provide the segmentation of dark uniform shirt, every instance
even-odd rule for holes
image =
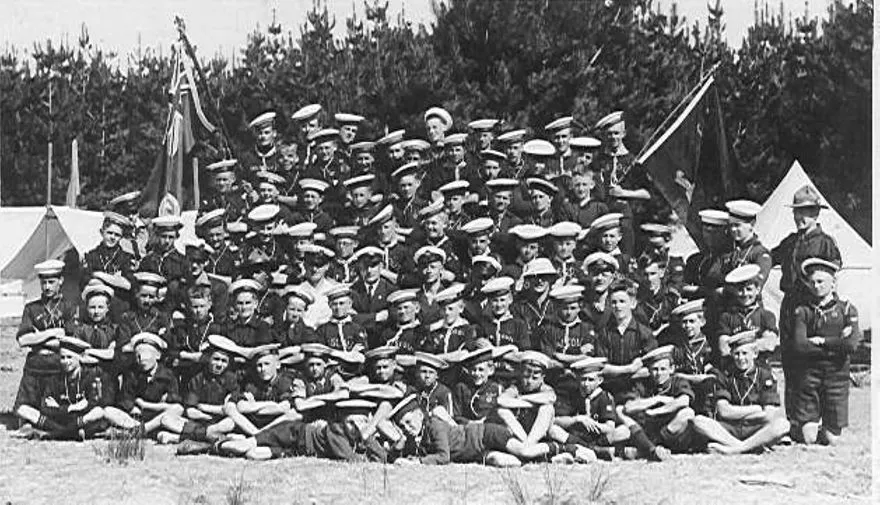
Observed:
[[[237,246],[232,245],[225,241],[223,245],[219,250],[215,251],[209,255],[208,262],[205,271],[212,274],[228,277],[234,277],[241,263],[240,250]]]
[[[281,348],[299,345],[306,343],[320,342],[315,330],[308,326],[300,319],[293,324],[283,321],[280,327],[276,325],[276,332],[280,339]]]
[[[463,349],[476,340],[476,328],[465,320],[461,319],[450,326],[445,326],[443,321],[439,321],[430,326],[430,330],[423,340],[417,344],[416,350],[433,354],[445,354],[456,350]]]
[[[425,339],[428,333],[428,329],[418,320],[402,325],[389,326],[380,332],[376,341],[371,344],[369,348],[374,348],[386,345],[397,347],[401,353],[409,354],[415,352],[416,346]]]
[[[240,318],[227,322],[223,327],[223,332],[220,334],[229,338],[239,345],[246,347],[252,347],[272,343],[274,340],[272,329],[268,323],[254,314],[245,321],[241,321]]]
[[[344,351],[352,351],[356,346],[360,346],[362,351],[367,349],[368,342],[367,333],[363,326],[353,321],[352,317],[349,316],[342,319],[333,319],[319,326],[315,331],[319,342],[332,348]]]
[[[593,354],[596,341],[596,331],[590,322],[583,321],[578,318],[567,324],[555,319],[546,323],[534,330],[535,340],[540,351],[549,356],[556,353],[567,354]]]
[[[749,371],[743,372],[731,367],[720,374],[716,387],[715,396],[717,400],[726,399],[731,405],[742,406],[754,405],[767,406],[777,406],[781,404],[777,388],[777,383],[769,367],[757,366]]]
[[[109,248],[102,243],[84,255],[84,264],[83,281],[88,280],[94,272],[104,272],[114,275],[121,275],[130,281],[132,278],[132,271],[134,264],[134,256],[123,250],[119,244],[112,248]]]
[[[552,319],[552,315],[547,313],[550,306],[549,297],[542,303],[527,297],[523,297],[514,301],[511,308],[512,315],[526,322],[530,332],[534,331],[546,321]]]
[[[239,396],[240,387],[237,374],[228,369],[218,376],[206,369],[202,369],[188,381],[182,403],[186,407],[196,407],[200,404],[213,405],[221,405],[229,398]]]
[[[757,236],[754,236],[742,244],[738,244],[734,243],[733,249],[722,256],[722,270],[725,275],[738,267],[749,264],[754,264],[759,266],[761,275],[762,285],[768,279],[769,273],[773,263],[769,250],[761,244]]]
[[[848,301],[839,299],[835,296],[831,301],[823,305],[816,304],[802,305],[796,308],[794,314],[793,336],[791,345],[799,357],[810,360],[825,360],[846,361],[851,353],[857,349],[862,337],[858,322],[858,314],[856,308]],[[821,346],[817,346],[811,343],[808,339],[816,336],[825,338],[825,343]]]
[[[175,403],[180,401],[178,380],[174,373],[160,363],[150,376],[139,370],[132,370],[126,373],[123,378],[121,396],[119,400],[119,406],[126,412],[130,412],[135,405],[135,401],[138,397],[145,401],[154,403],[158,402]]]
[[[139,267],[141,271],[161,274],[167,280],[167,294],[165,300],[166,306],[173,310],[184,305],[184,288],[186,280],[192,271],[187,259],[172,246],[167,252],[150,251],[142,260]]]
[[[453,419],[460,424],[466,424],[471,421],[478,421],[486,418],[497,408],[497,400],[502,391],[502,386],[491,378],[477,389],[469,381],[462,381],[455,384],[453,388]]]
[[[207,212],[223,208],[226,212],[225,217],[227,221],[232,222],[242,219],[247,215],[250,205],[246,194],[238,187],[234,187],[227,193],[219,193],[215,191],[202,201],[200,207],[200,211]]]
[[[481,319],[479,326],[482,331],[482,336],[487,337],[494,346],[498,346],[512,344],[521,350],[526,350],[531,349],[531,337],[529,329],[526,323],[509,314],[498,319],[488,316]]]
[[[254,401],[268,401],[275,402],[292,401],[294,388],[293,389],[294,378],[289,374],[280,370],[274,379],[268,381],[264,381],[258,377],[252,377],[245,382],[238,395],[234,396],[233,401],[237,402],[244,399],[244,393],[249,393],[253,395]]]
[[[21,403],[38,409],[45,415],[55,416],[69,414],[69,407],[85,399],[89,405],[79,414],[85,414],[94,407],[113,405],[116,394],[115,380],[108,380],[100,370],[93,368],[81,368],[78,374],[72,378],[66,374],[57,374],[43,379],[38,388],[27,391]],[[51,397],[58,403],[59,407],[47,407],[44,402]]]
[[[800,294],[809,292],[807,282],[801,271],[801,265],[804,260],[814,257],[841,264],[841,254],[833,238],[825,233],[818,224],[813,230],[807,233],[797,232],[788,235],[772,252],[773,265],[782,265],[782,275],[780,281],[780,289],[787,294]]]

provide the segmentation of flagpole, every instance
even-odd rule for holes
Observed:
[[[200,198],[199,177],[198,171],[199,167],[199,162],[198,157],[194,156],[192,160],[193,184],[193,191],[194,207],[197,212],[199,211]]]
[[[47,207],[51,207],[52,175],[53,142],[52,138],[53,136],[52,101],[53,91],[51,71],[50,70],[48,103],[49,113],[49,131],[48,148],[47,171],[46,202]]]
[[[681,110],[688,105],[693,97],[704,85],[709,78],[713,77],[715,72],[720,66],[721,62],[717,62],[709,71],[702,75],[699,82],[684,96],[676,106],[653,132],[639,153],[636,157],[636,163],[640,163],[638,161],[653,144],[657,137],[664,132],[667,126],[679,116]]]

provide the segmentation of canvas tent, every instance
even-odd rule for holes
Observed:
[[[862,328],[870,328],[870,317],[874,298],[872,294],[873,262],[871,246],[832,208],[822,210],[818,221],[823,230],[835,238],[843,260],[843,267],[838,276],[838,293],[855,304],[860,314],[860,324]],[[795,231],[792,211],[789,207],[795,191],[807,184],[819,191],[796,160],[789,171],[763,205],[756,221],[756,232],[762,243],[770,249],[778,245],[786,236]],[[773,267],[762,295],[766,307],[777,314],[782,297],[779,287],[781,272],[779,267]],[[698,249],[685,230],[681,228],[672,236],[671,254],[686,258]],[[821,200],[830,206],[827,200],[822,195]]]
[[[101,212],[90,211],[54,206],[50,207],[10,207],[0,208],[0,235],[3,239],[0,243],[0,283],[11,286],[21,285],[20,293],[9,293],[10,290],[3,290],[5,297],[18,295],[19,303],[0,303],[3,311],[0,316],[19,316],[25,300],[32,300],[39,296],[39,283],[33,272],[34,265],[47,259],[61,259],[65,261],[65,291],[68,296],[79,297],[79,269],[80,257],[100,243],[100,229],[103,219]],[[194,237],[195,212],[185,212],[182,217],[185,225],[181,235],[182,239]]]
[[[860,324],[862,328],[870,328],[870,317],[874,301],[872,281],[873,277],[873,254],[871,246],[846,222],[833,207],[821,211],[818,221],[823,230],[834,238],[842,256],[842,269],[838,276],[838,291],[840,295],[854,303],[860,314]],[[796,160],[788,172],[764,204],[757,218],[756,228],[759,238],[769,248],[775,247],[789,234],[796,231],[791,210],[788,206],[792,203],[793,194],[802,186],[809,185],[819,191]],[[781,274],[779,268],[774,268],[763,293],[765,304],[778,313],[778,306],[781,301],[782,294],[778,287]],[[826,198],[821,196],[822,201],[831,207]]]

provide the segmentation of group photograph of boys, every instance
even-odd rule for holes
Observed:
[[[766,208],[753,191],[725,191],[733,170],[721,119],[715,80],[719,65],[706,65],[696,84],[661,124],[653,124],[620,106],[600,104],[587,116],[558,107],[548,121],[524,123],[499,114],[459,115],[443,102],[423,101],[417,115],[391,125],[354,107],[308,99],[252,106],[238,126],[213,113],[203,71],[179,19],[180,40],[175,55],[162,151],[145,187],[114,192],[102,200],[94,242],[80,255],[73,249],[33,259],[28,275],[40,289],[15,318],[3,320],[3,333],[22,363],[14,375],[2,439],[25,448],[138,444],[169,455],[175,466],[231,460],[250,469],[319,460],[394,468],[467,464],[490,467],[510,485],[511,468],[604,472],[634,464],[674,480],[682,464],[744,459],[756,465],[776,453],[818,461],[854,444],[870,451],[870,440],[853,442],[851,402],[869,402],[860,392],[870,352],[870,325],[860,324],[863,291],[850,293],[838,281],[849,263],[836,235],[819,223],[834,209],[808,177],[784,198],[786,231],[777,243],[763,242],[758,219]],[[793,482],[770,472],[739,481],[774,488],[778,499]],[[638,150],[631,141],[633,126],[657,131]],[[231,149],[227,131],[246,131],[245,148]],[[190,150],[204,130],[215,148]],[[863,437],[865,404],[858,403],[857,436]]]

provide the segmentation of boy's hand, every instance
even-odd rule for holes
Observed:
[[[642,361],[640,357],[636,357],[630,365],[630,369],[631,373],[635,373],[643,367],[643,365]]]
[[[44,405],[48,408],[59,408],[60,406],[56,399],[54,397],[50,396],[44,399]]]
[[[583,427],[588,433],[597,434],[601,433],[602,425],[588,416],[579,416],[578,420]]]
[[[809,341],[813,344],[817,346],[821,346],[825,344],[825,337],[815,336],[813,337],[809,337]]]
[[[83,399],[79,401],[74,404],[70,405],[69,409],[69,412],[79,412],[87,408],[88,406],[88,402],[84,397]]]

